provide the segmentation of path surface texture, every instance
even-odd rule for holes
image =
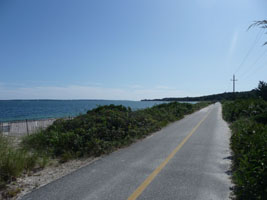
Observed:
[[[187,116],[183,119],[177,122],[173,123],[143,140],[105,156],[88,165],[29,194],[23,197],[23,200],[95,200],[129,200],[138,199],[142,200],[146,199],[151,200],[204,200],[229,199],[231,183],[228,173],[231,164],[229,158],[230,156],[229,143],[230,132],[226,123],[222,120],[221,111],[221,104],[217,103],[192,114]]]

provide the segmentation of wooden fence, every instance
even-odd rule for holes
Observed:
[[[42,120],[26,120],[22,121],[4,122],[0,122],[0,131],[3,135],[20,137],[23,136],[35,133],[36,132],[41,129],[45,129],[49,126],[53,124],[53,122],[57,119],[44,119]]]

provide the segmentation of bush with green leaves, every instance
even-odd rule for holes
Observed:
[[[234,193],[237,199],[247,200],[254,199],[267,199],[267,122],[267,102],[262,100],[252,100],[238,100],[230,102],[225,102],[223,105],[223,113],[224,117],[227,121],[232,122],[231,127],[232,131],[231,142],[231,146],[233,153],[233,180],[235,184]]]
[[[267,102],[261,99],[250,99],[248,100],[241,100],[231,101],[227,101],[223,103],[223,115],[225,120],[231,122],[233,122],[239,119],[244,118],[251,118],[256,117],[260,115],[262,115],[262,116],[267,113]]]
[[[63,158],[63,161],[71,157],[90,156],[97,156],[114,150],[115,149],[129,144],[135,140],[144,137],[153,132],[158,130],[169,123],[182,118],[186,114],[192,113],[194,111],[208,105],[209,103],[190,104],[184,103],[173,102],[171,103],[157,105],[151,108],[133,111],[129,108],[122,106],[108,105],[110,106],[102,106],[92,110],[71,120],[58,120],[46,130],[40,132],[26,137],[23,142],[24,146],[31,149],[48,152],[50,155]]]

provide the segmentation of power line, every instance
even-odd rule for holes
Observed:
[[[254,68],[253,67],[262,59],[260,58],[264,58],[262,57],[267,53],[267,49],[264,49],[266,50],[261,53],[263,54],[260,54],[258,58],[250,65],[249,64],[248,70],[244,72],[244,73],[240,75],[240,77],[244,77],[245,75],[250,74],[250,73]]]
[[[251,72],[253,73],[247,74],[248,75],[243,78],[246,79],[249,77],[252,77],[259,69],[264,68],[267,64],[265,66],[263,65],[264,66],[260,65]]]
[[[254,48],[255,46],[261,38],[264,32],[264,30],[263,29],[259,30],[259,31],[253,43],[252,44],[252,45],[249,49],[247,53],[240,64],[235,72],[235,74],[240,70],[243,65],[250,54]]]

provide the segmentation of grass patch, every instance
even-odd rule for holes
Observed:
[[[24,172],[26,172],[31,170],[36,167],[44,167],[46,164],[45,158],[46,160],[48,159],[36,153],[32,153],[24,149],[20,148],[15,148],[12,144],[12,143],[11,139],[4,136],[3,137],[0,133],[0,189],[3,189],[6,185],[8,183],[14,180]]]
[[[7,183],[14,179],[22,173],[24,169],[31,169],[35,163],[35,157],[29,154],[25,151],[21,149],[15,149],[11,144],[11,143],[8,138],[5,137],[0,135],[0,187],[4,187],[6,183]]]

